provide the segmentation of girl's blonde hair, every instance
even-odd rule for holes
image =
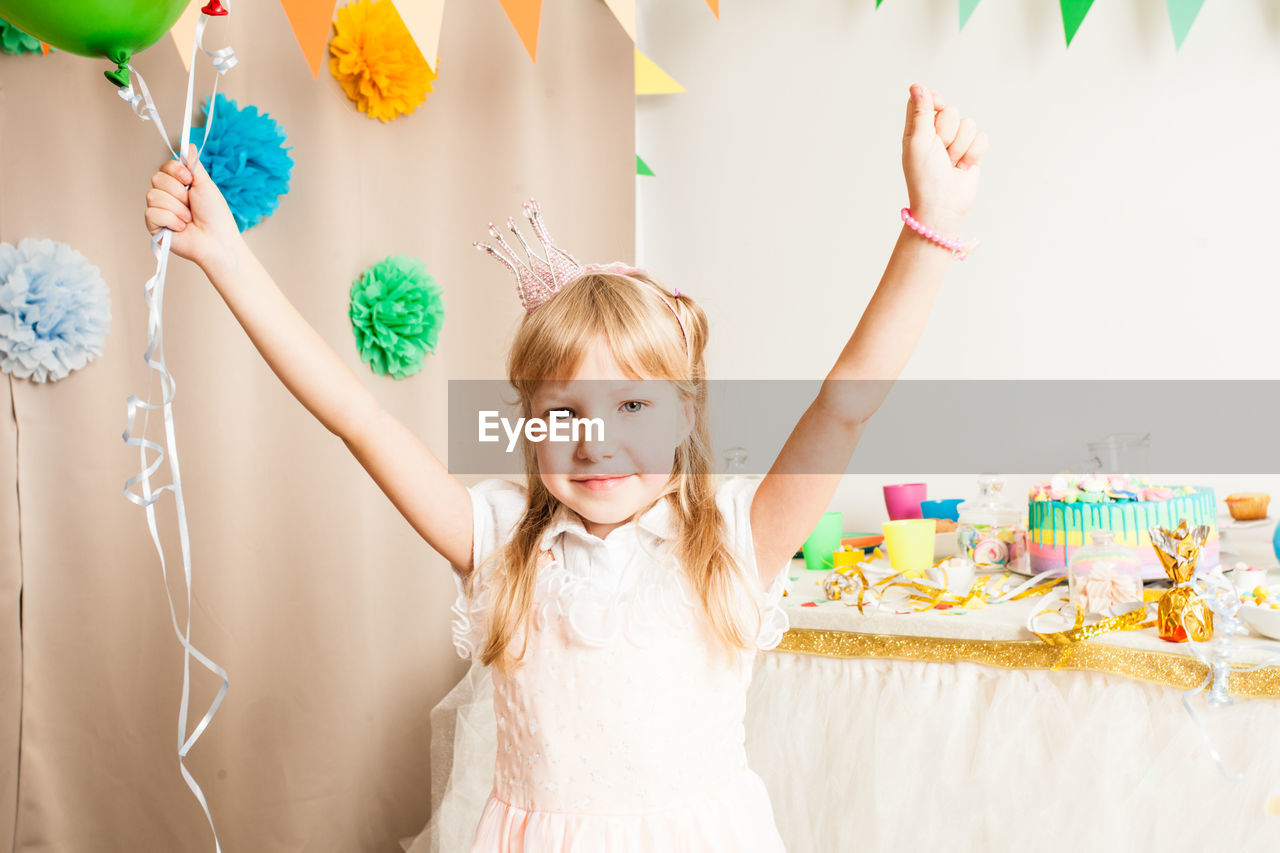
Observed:
[[[728,656],[749,647],[750,639],[733,610],[734,573],[740,571],[725,540],[724,521],[715,499],[715,480],[706,414],[707,395],[704,356],[708,332],[706,315],[692,298],[675,295],[643,272],[627,277],[600,272],[587,274],[570,283],[542,306],[524,318],[508,355],[508,377],[520,397],[524,417],[533,417],[532,400],[540,382],[552,377],[567,378],[575,375],[591,343],[599,337],[606,341],[619,365],[632,376],[672,381],[683,400],[693,403],[694,425],[687,439],[676,450],[672,476],[659,500],[668,500],[679,533],[675,553],[708,618],[712,632],[720,639]],[[488,638],[480,657],[485,665],[496,663],[505,675],[522,664],[528,641],[527,629],[519,656],[507,653],[521,625],[529,626],[539,558],[540,538],[561,503],[542,482],[534,444],[524,442],[529,503],[510,540],[489,558],[498,560],[488,599]],[[629,278],[639,278],[658,289],[675,309],[688,335],[688,346],[674,316],[655,291]],[[478,575],[474,570],[467,580],[469,586]]]

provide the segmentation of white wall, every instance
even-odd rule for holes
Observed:
[[[889,0],[877,11],[872,0],[724,0],[719,22],[700,0],[651,0],[640,4],[639,47],[688,89],[684,94],[639,98],[636,148],[658,175],[638,180],[639,263],[701,300],[713,319],[709,372],[723,378],[819,378],[828,370],[879,280],[900,226],[898,211],[906,202],[899,150],[909,83],[923,81],[980,123],[992,140],[979,197],[963,232],[985,243],[973,259],[953,264],[906,378],[1124,378],[1135,379],[1280,378],[1275,329],[1280,318],[1276,195],[1280,190],[1280,112],[1274,105],[1280,77],[1280,7],[1262,0],[1207,2],[1180,52],[1175,52],[1164,0],[1097,2],[1067,50],[1057,0],[984,0],[960,33],[955,0]],[[875,527],[884,516],[878,486],[894,478],[848,478],[834,504],[860,527]],[[1280,473],[1261,477],[1195,477],[1220,492],[1260,488],[1280,499]],[[968,496],[970,478],[935,478],[932,495]],[[1160,412],[1148,427],[1158,441]]]

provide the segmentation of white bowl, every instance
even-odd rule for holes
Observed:
[[[1251,592],[1256,586],[1267,586],[1267,569],[1260,567],[1250,566],[1241,561],[1238,566],[1232,569],[1230,575],[1231,581],[1239,593],[1243,595]]]
[[[1257,632],[1270,638],[1280,640],[1280,609],[1272,609],[1268,607],[1259,607],[1246,603],[1242,603],[1239,610],[1240,616]],[[1270,589],[1274,597],[1280,592],[1280,585],[1271,585]]]

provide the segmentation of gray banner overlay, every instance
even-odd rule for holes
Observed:
[[[822,380],[707,380],[707,418],[716,472],[766,474],[799,420],[823,390],[826,427],[873,411],[851,458],[834,445],[811,451],[793,474],[940,475],[999,470],[1002,474],[1043,475],[1067,471],[1142,475],[1173,471],[1191,475],[1280,474],[1280,381],[901,380],[895,383],[848,380],[823,384]],[[577,475],[594,473],[670,473],[678,399],[672,384],[655,380],[624,382],[585,380],[540,385],[538,401],[561,408],[533,414],[548,422],[548,433],[524,423],[515,389],[504,380],[450,380],[448,469],[454,474],[516,475],[525,473],[523,442],[539,436],[543,473]],[[551,417],[560,417],[560,442],[551,441]],[[579,420],[578,444],[572,441],[573,420]],[[485,423],[490,441],[479,440]]]

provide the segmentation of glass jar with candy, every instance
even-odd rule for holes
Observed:
[[[1071,603],[1088,615],[1115,616],[1128,609],[1122,605],[1143,601],[1143,583],[1141,559],[1138,551],[1114,540],[1114,531],[1107,529],[1096,529],[1091,532],[1090,543],[1073,552],[1068,565],[1069,596]]]
[[[979,480],[980,494],[977,498],[966,501],[958,506],[957,547],[958,555],[966,557],[974,563],[978,570],[1010,570],[1025,574],[1031,573],[1027,545],[1027,534],[1023,506],[1007,502],[1003,495],[1004,479],[990,474]]]

